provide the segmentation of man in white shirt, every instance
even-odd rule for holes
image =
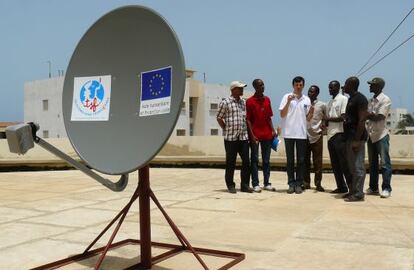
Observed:
[[[302,92],[305,82],[304,77],[297,76],[292,80],[293,91],[284,95],[279,107],[281,119],[282,133],[285,143],[287,163],[287,171],[289,188],[287,192],[290,194],[294,193],[298,194],[302,193],[302,187],[304,179],[305,165],[305,154],[307,138],[307,115],[312,110],[310,99],[302,94]],[[296,149],[296,159],[297,163],[295,175],[295,147]]]
[[[351,186],[352,184],[352,176],[347,165],[345,158],[345,141],[343,123],[345,118],[346,108],[348,100],[340,91],[340,82],[335,80],[329,83],[329,93],[332,97],[327,106],[327,119],[326,117],[327,132],[328,148],[330,156],[331,164],[335,179],[337,188],[330,193],[346,193],[352,190]],[[345,175],[346,183],[344,177]]]
[[[313,109],[308,115],[307,132],[307,144],[305,158],[305,163],[306,167],[304,177],[304,182],[303,189],[310,189],[311,175],[310,176],[311,170],[311,154],[314,172],[314,181],[317,191],[321,192],[325,191],[321,184],[322,178],[323,149],[323,138],[322,133],[323,125],[323,121],[326,117],[326,104],[323,102],[317,99],[320,91],[319,87],[316,85],[312,85],[308,91],[308,96],[310,99]]]
[[[378,165],[380,157],[383,182],[382,183],[382,187],[381,198],[388,198],[391,194],[392,189],[391,186],[392,168],[389,152],[389,132],[386,126],[385,122],[391,107],[391,99],[382,92],[386,82],[381,78],[376,77],[367,83],[370,85],[370,92],[374,94],[373,98],[370,99],[368,106],[368,113],[366,125],[369,136],[368,143],[368,152],[370,168],[370,182],[369,187],[366,191],[367,194],[372,194],[374,195],[379,194],[378,186],[379,178],[379,169]]]

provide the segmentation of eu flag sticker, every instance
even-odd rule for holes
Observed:
[[[172,68],[170,65],[169,67],[161,68],[160,69],[143,72],[141,74],[141,92],[140,109],[139,116],[149,116],[162,114],[166,114],[170,112],[171,102],[171,95],[172,87],[171,89],[172,79]]]

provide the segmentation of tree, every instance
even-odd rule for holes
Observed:
[[[397,127],[398,131],[397,130],[396,134],[407,134],[406,127],[410,127],[414,126],[414,118],[412,114],[405,114],[404,116],[403,114],[403,119],[398,123]]]

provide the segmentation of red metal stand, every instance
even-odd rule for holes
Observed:
[[[136,269],[151,269],[152,265],[184,252],[191,252],[199,262],[205,270],[209,269],[200,256],[203,255],[228,258],[232,260],[217,270],[224,270],[228,269],[245,259],[244,253],[238,253],[193,247],[170,218],[161,205],[150,188],[149,179],[149,166],[145,166],[139,170],[139,182],[138,186],[130,200],[127,204],[92,242],[83,253],[31,269],[34,270],[56,269],[66,265],[92,257],[101,254],[94,268],[94,269],[99,270],[108,250],[118,248],[129,244],[136,245],[140,244],[141,258],[141,262],[125,269],[131,270]],[[181,244],[179,245],[151,242],[150,202],[151,198],[162,213],[168,223]],[[131,206],[139,197],[140,219],[140,236],[141,240],[128,239],[115,243],[113,241],[121,226]],[[96,243],[109,229],[119,218],[119,220],[106,246],[92,250],[91,249]],[[156,247],[169,250],[152,258],[151,247]]]

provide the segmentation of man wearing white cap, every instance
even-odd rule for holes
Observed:
[[[230,84],[231,96],[221,101],[217,114],[217,120],[223,131],[225,151],[226,151],[226,160],[225,179],[227,188],[230,193],[236,193],[235,184],[233,179],[236,162],[237,154],[239,154],[242,160],[241,176],[241,191],[251,193],[252,189],[249,187],[250,177],[249,154],[248,131],[246,121],[246,102],[242,97],[244,88],[247,85],[239,81],[234,81]]]

